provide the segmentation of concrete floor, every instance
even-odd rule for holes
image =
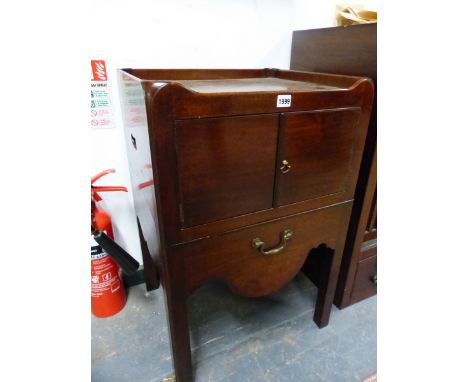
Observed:
[[[192,358],[196,382],[242,382],[283,381],[306,382],[311,381],[342,382],[361,381],[376,372],[376,296],[340,311],[333,307],[330,323],[326,328],[319,329],[312,320],[317,289],[310,281],[300,274],[282,290],[266,298],[248,299],[234,295],[221,283],[213,283],[202,286],[190,299]],[[143,284],[130,288],[127,306],[114,317],[104,319],[92,318],[92,382],[165,382],[174,381],[162,289],[145,295],[145,288]]]

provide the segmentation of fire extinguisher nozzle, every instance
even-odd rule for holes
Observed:
[[[115,241],[110,238],[103,232],[95,229],[91,226],[91,230],[95,240],[122,269],[125,274],[130,275],[134,273],[138,270],[140,263],[135,259],[119,245]]]

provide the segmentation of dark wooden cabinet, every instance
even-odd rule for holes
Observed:
[[[367,78],[266,69],[244,70],[161,70],[127,69],[120,72],[120,86],[126,143],[132,181],[132,192],[140,230],[145,268],[159,272],[146,272],[149,289],[157,285],[156,274],[160,275],[165,294],[175,370],[178,381],[192,381],[187,301],[192,292],[208,280],[221,279],[236,293],[250,297],[264,296],[278,290],[302,270],[310,278],[315,270],[321,275],[313,319],[319,327],[327,326],[335,291],[344,243],[373,99],[373,83]],[[313,270],[305,264],[316,248],[327,248],[328,260]]]
[[[335,299],[335,303],[338,307],[343,308],[377,293],[377,166],[376,162],[377,152],[376,140],[377,136],[377,96],[375,98],[354,198],[354,203],[343,254],[343,259]],[[373,80],[377,91],[377,24],[359,25],[298,31],[294,31],[291,53],[291,69],[324,72],[330,72],[349,75],[367,76]]]

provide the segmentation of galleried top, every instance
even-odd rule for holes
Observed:
[[[358,77],[306,72],[293,71],[274,69],[160,69],[125,69],[126,72],[143,81],[175,83],[192,92],[205,94],[222,93],[269,92],[312,92],[348,90],[363,78]]]

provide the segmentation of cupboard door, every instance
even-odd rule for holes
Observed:
[[[247,116],[194,119],[176,121],[176,140],[178,159],[179,183],[181,206],[181,222],[183,227],[188,227],[266,209],[272,208],[279,119],[279,114],[268,114]]]
[[[281,120],[277,166],[277,179],[275,205],[279,206],[303,201],[344,191],[351,158],[353,154],[353,145],[356,132],[356,127],[360,114],[360,108],[349,108],[308,112],[288,113],[281,114]]]

